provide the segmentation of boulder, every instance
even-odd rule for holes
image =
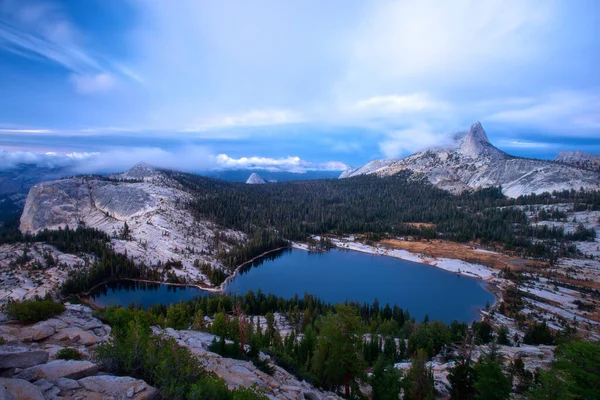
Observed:
[[[45,400],[41,389],[27,381],[26,380],[18,379],[0,378],[0,394],[7,394],[6,399],[25,400]]]
[[[54,326],[50,323],[46,323],[46,321],[39,323],[22,329],[18,336],[21,340],[25,342],[30,341],[39,341],[47,338],[53,335],[55,332]]]
[[[0,369],[19,368],[26,368],[45,363],[48,361],[49,353],[45,351],[33,350],[23,346],[3,345],[0,348]]]
[[[53,381],[54,385],[60,389],[62,391],[76,390],[80,388],[81,387],[79,383],[75,380],[67,378],[59,378]]]
[[[119,377],[104,375],[100,376],[92,376],[80,379],[79,384],[88,391],[92,392],[101,393],[107,396],[113,396],[120,399],[129,398],[133,398],[137,400],[151,400],[160,398],[160,394],[157,389],[149,385],[144,380],[139,380],[129,377]]]
[[[96,374],[100,368],[98,365],[88,361],[64,360],[56,360],[48,363],[28,368],[19,373],[15,377],[31,381],[43,378],[50,381],[60,378],[80,379],[81,378]]]
[[[44,379],[40,379],[32,383],[39,388],[44,392],[49,390],[52,389],[53,385],[51,383]]]
[[[89,332],[77,327],[70,327],[59,330],[56,334],[55,333],[52,337],[53,340],[62,341],[66,341],[68,340],[73,343],[78,343],[87,346],[93,345],[97,343],[103,339],[99,338],[92,333]]]

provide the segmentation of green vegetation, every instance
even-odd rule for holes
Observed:
[[[71,348],[64,348],[60,350],[59,350],[56,357],[57,359],[70,360],[80,360],[84,357],[83,356],[77,349]]]
[[[114,374],[125,374],[145,381],[158,388],[164,398],[197,400],[206,399],[238,400],[245,399],[266,399],[261,394],[254,390],[244,389],[229,391],[224,381],[203,369],[199,362],[186,348],[179,346],[174,339],[152,334],[150,325],[158,322],[156,317],[146,311],[117,308],[110,308],[104,313],[104,317],[110,322],[113,328],[111,335],[113,340],[100,345],[96,354],[97,360],[103,364],[106,370]]]
[[[584,342],[571,342],[558,345],[555,351],[555,360],[550,371],[541,371],[536,378],[536,384],[527,396],[530,400],[547,399],[565,399],[588,400],[600,399],[600,343]]]
[[[500,188],[490,188],[455,196],[433,186],[424,180],[416,180],[408,171],[389,177],[358,176],[351,179],[285,182],[274,185],[246,185],[216,180],[195,175],[176,172],[166,172],[197,195],[190,206],[196,216],[252,235],[251,245],[238,248],[224,260],[230,266],[234,257],[237,262],[248,259],[266,249],[278,247],[282,240],[305,240],[309,234],[338,234],[361,233],[377,240],[387,235],[400,236],[410,235],[419,238],[429,239],[438,237],[459,242],[475,240],[485,244],[497,244],[520,255],[550,260],[574,250],[565,244],[568,240],[593,240],[596,233],[583,227],[573,234],[565,235],[562,228],[529,225],[523,209],[515,207],[536,204],[557,204],[561,202],[572,202],[578,210],[600,210],[600,191],[567,191],[541,195],[522,196],[517,199],[508,199],[502,195]],[[432,223],[435,227],[415,227],[412,222]]]
[[[7,313],[10,318],[24,322],[31,323],[45,320],[51,317],[62,313],[65,311],[65,307],[62,303],[58,303],[48,299],[38,299],[28,300],[20,302],[9,302],[7,305]]]
[[[401,387],[406,391],[430,395],[431,372],[422,366],[432,357],[464,342],[468,334],[474,330],[463,323],[453,322],[449,326],[439,321],[416,322],[407,311],[389,305],[348,303],[341,305],[332,305],[310,295],[288,299],[259,293],[249,292],[243,296],[216,295],[199,298],[167,307],[160,305],[141,311],[110,308],[105,312],[105,317],[113,326],[125,326],[137,317],[147,325],[171,326],[180,329],[196,328],[212,332],[216,337],[209,350],[227,357],[249,360],[266,373],[271,373],[269,365],[258,360],[258,351],[269,354],[276,363],[298,377],[327,390],[338,390],[348,397],[358,396],[358,382],[370,382],[375,385],[374,396],[384,399],[397,397]],[[393,368],[393,363],[417,356],[421,359],[406,377]],[[292,328],[290,335],[282,338],[276,327],[275,312],[285,318]],[[369,381],[364,371],[372,367],[374,374]],[[206,315],[213,320],[209,326],[204,321]],[[249,351],[243,351],[242,342],[249,345]],[[264,317],[261,323],[256,316]]]

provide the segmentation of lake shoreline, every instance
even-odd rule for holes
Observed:
[[[339,249],[389,257],[437,268],[459,275],[474,278],[481,282],[483,287],[494,296],[494,303],[489,305],[491,309],[502,301],[502,294],[504,279],[497,278],[497,272],[490,268],[480,264],[474,264],[458,259],[435,258],[409,252],[405,250],[392,250],[384,248],[367,245],[351,239],[342,239],[332,238],[331,242]],[[307,251],[314,251],[309,248],[307,244],[294,242],[291,247],[295,249]],[[483,309],[479,309],[479,314],[483,317]],[[316,241],[321,237],[315,236]]]
[[[406,251],[396,251],[363,244],[359,242],[339,239],[332,239],[336,249],[354,251],[374,255],[380,255],[429,266],[477,279],[485,290],[494,296],[494,301],[490,308],[496,306],[502,298],[502,289],[491,274],[478,274],[480,268],[489,268],[454,259],[442,260],[435,260],[421,255],[417,255]],[[91,295],[94,289],[111,282],[118,281],[125,281],[181,287],[187,287],[196,289],[206,293],[224,294],[228,284],[237,277],[242,268],[270,254],[287,249],[294,249],[312,252],[320,252],[309,248],[308,244],[292,242],[290,246],[281,247],[263,253],[237,266],[233,273],[217,287],[208,287],[204,285],[191,283],[172,283],[136,278],[109,279],[95,286],[80,297],[97,310],[104,308],[92,299]],[[477,312],[480,318],[485,318],[484,308],[477,307]],[[462,268],[456,269],[457,262]]]

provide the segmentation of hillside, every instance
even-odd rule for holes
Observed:
[[[81,226],[97,229],[111,236],[111,247],[117,252],[126,254],[136,262],[151,266],[173,262],[181,267],[173,269],[175,274],[190,282],[203,282],[207,279],[199,270],[198,265],[208,263],[215,267],[221,267],[216,255],[219,251],[231,247],[233,243],[244,242],[245,236],[238,232],[220,228],[209,222],[195,219],[185,205],[193,198],[183,187],[163,173],[145,164],[139,164],[128,171],[108,177],[82,176],[37,184],[30,189],[20,221],[20,230],[24,233],[34,234],[46,229],[53,230],[67,227],[74,228]]]

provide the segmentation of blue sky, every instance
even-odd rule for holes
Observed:
[[[0,168],[25,160],[69,158],[86,160],[90,170],[125,168],[137,161],[190,170],[258,166],[292,170],[341,168],[385,157],[399,157],[444,141],[448,134],[465,129],[479,119],[494,144],[512,154],[552,159],[560,150],[600,151],[600,3],[594,0],[455,0],[341,1],[284,1],[271,0],[208,2],[191,0],[0,0]]]

